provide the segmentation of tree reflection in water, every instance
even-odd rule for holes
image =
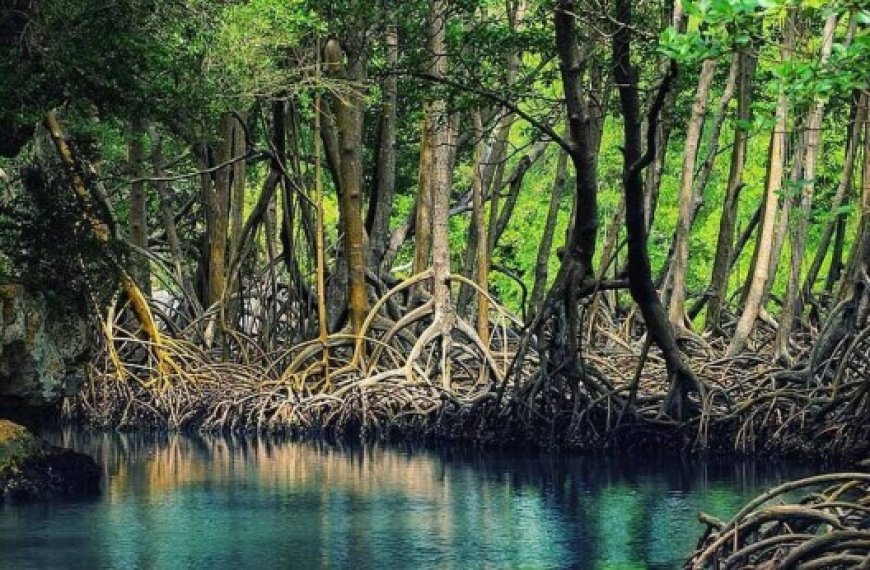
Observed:
[[[613,568],[675,567],[691,551],[702,529],[696,519],[699,509],[724,518],[764,487],[807,471],[793,466],[745,463],[682,463],[672,460],[630,462],[611,459],[464,452],[410,447],[342,446],[264,438],[255,439],[169,435],[98,434],[68,430],[53,436],[60,443],[91,454],[107,469],[104,496],[89,502],[3,508],[0,518],[0,567],[193,567],[340,567],[377,568],[497,566]]]

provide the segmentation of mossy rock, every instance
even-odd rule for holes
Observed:
[[[89,495],[99,492],[101,469],[92,458],[86,455],[51,445],[37,437],[21,426],[7,420],[0,419],[0,502],[6,500],[19,502],[57,497],[69,497]]]
[[[46,449],[47,444],[32,434],[24,427],[7,420],[0,419],[0,469],[15,466],[25,459],[43,453]]]

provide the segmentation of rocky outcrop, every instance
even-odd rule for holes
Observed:
[[[0,419],[0,503],[7,501],[19,502],[58,497],[82,496],[98,493],[101,474],[101,469],[91,457],[73,451],[53,446],[35,436],[23,427],[7,420]]]
[[[56,403],[62,396],[75,394],[84,380],[84,365],[88,352],[87,323],[73,313],[50,305],[42,294],[27,293],[21,285],[0,285],[0,407],[15,407],[20,406],[41,407]]]

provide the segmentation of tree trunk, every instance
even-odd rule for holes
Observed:
[[[132,125],[128,149],[128,157],[131,175],[134,179],[130,188],[129,225],[129,239],[131,244],[137,248],[148,251],[147,198],[145,183],[141,179],[144,171],[143,128],[140,120],[135,120]],[[151,292],[150,279],[150,263],[147,257],[138,251],[134,251],[131,257],[130,272],[146,296],[150,296]]]
[[[451,172],[449,166],[449,156],[451,139],[445,101],[437,97],[425,107],[431,147],[431,159],[430,184],[432,236],[431,246],[433,275],[432,286],[434,321],[441,336],[442,386],[450,390],[451,384],[447,360],[451,344],[451,332],[455,322],[455,316],[450,291],[449,209]],[[446,0],[431,0],[429,18],[429,49],[431,58],[431,74],[436,77],[443,77],[447,71],[446,42],[447,4]]]
[[[791,363],[791,358],[788,344],[795,321],[802,313],[802,301],[800,297],[800,274],[806,251],[806,242],[814,194],[816,166],[821,139],[821,129],[825,108],[825,101],[817,100],[812,105],[807,125],[806,144],[804,151],[801,194],[797,220],[792,224],[793,230],[790,235],[791,249],[791,261],[785,302],[779,321],[776,338],[775,358]],[[826,67],[831,55],[838,16],[834,14],[827,17],[823,33],[820,61],[821,68]]]
[[[160,214],[166,236],[170,254],[175,272],[175,278],[191,301],[196,298],[194,284],[185,265],[185,258],[176,226],[172,192],[167,181],[160,179],[166,176],[163,165],[162,141],[158,131],[154,125],[149,125],[148,132],[151,143],[151,150],[150,154],[153,176],[157,179],[155,185],[160,205]]]
[[[771,250],[768,273],[769,277],[763,291],[760,306],[764,309],[769,302],[783,254],[790,223],[790,219],[794,202],[793,190],[799,186],[802,177],[804,153],[800,150],[804,148],[805,133],[799,132],[791,143],[786,142],[786,157],[784,161],[784,165],[791,163],[787,186],[779,200],[778,218],[773,236]],[[756,242],[756,253],[759,244]]]
[[[782,181],[785,162],[785,147],[789,100],[783,85],[780,90],[776,108],[776,117],[774,129],[771,135],[771,147],[767,185],[765,193],[765,205],[762,217],[762,223],[758,238],[758,250],[743,310],[727,352],[730,357],[742,351],[755,326],[756,320],[760,311],[765,289],[768,283],[774,233],[778,207],[778,195],[782,188]],[[783,61],[790,61],[794,47],[796,7],[790,6],[787,10],[781,56]]]
[[[232,250],[231,258],[235,256],[240,246],[241,233],[243,228],[246,174],[246,164],[244,160],[233,162],[231,175],[230,224],[230,243]],[[244,126],[239,121],[247,121],[247,113],[238,113],[232,132],[232,144],[231,153],[232,157],[243,156],[248,152]]]
[[[672,327],[683,328],[691,325],[687,321],[685,308],[686,280],[689,252],[689,239],[692,223],[694,204],[696,199],[693,193],[696,163],[705,120],[710,88],[716,73],[716,61],[711,58],[703,61],[687,131],[681,175],[679,202],[679,215],[676,232],[673,262],[671,267],[672,283],[668,314]]]
[[[862,330],[870,325],[870,122],[865,117],[864,150],[864,160],[862,178],[862,201],[861,206],[862,232],[855,246],[858,270],[852,275],[853,290],[852,295],[857,307],[857,329]]]
[[[420,151],[417,198],[415,204],[415,234],[413,270],[414,275],[423,271],[428,267],[431,245],[432,222],[431,220],[433,172],[433,148],[436,143],[432,138],[432,134],[435,127],[431,122],[432,111],[428,102],[424,107],[424,116]]]
[[[618,28],[613,36],[613,74],[620,93],[624,130],[624,148],[623,183],[625,194],[629,289],[643,316],[649,336],[662,352],[668,372],[670,385],[669,393],[662,407],[662,413],[680,418],[688,404],[689,391],[696,390],[703,396],[704,388],[683,361],[677,346],[674,333],[653,281],[647,247],[647,231],[644,208],[644,185],[641,174],[654,155],[656,123],[675,71],[675,66],[667,73],[648,114],[649,145],[646,154],[642,154],[641,125],[637,80],[631,62],[631,0],[616,0],[616,17]]]
[[[278,232],[278,192],[272,192],[265,211],[263,226],[264,230],[265,252],[270,268],[278,254],[277,246]],[[271,106],[272,121],[271,121],[273,144],[280,138],[276,136],[278,128],[283,133],[284,125],[276,126],[276,120],[283,120],[286,102],[282,101],[274,101]],[[277,164],[272,164],[270,168],[270,174],[276,178],[280,176],[280,172],[276,171]],[[314,144],[320,144],[319,133],[317,133],[318,140]],[[279,151],[277,147],[273,151],[278,155]],[[319,122],[319,113],[315,120]],[[284,158],[282,152],[280,158]]]
[[[866,92],[860,92],[853,98],[850,119],[847,128],[845,155],[842,172],[836,193],[832,201],[831,208],[832,212],[838,212],[846,201],[852,188],[853,183],[856,157],[860,141],[861,127],[866,119],[868,110],[868,97]],[[842,261],[836,252],[842,253],[842,247],[846,214],[839,213],[827,221],[812,263],[805,278],[803,288],[803,295],[806,300],[812,296],[813,289],[830,246],[831,239],[836,235],[834,251],[830,265],[829,276],[826,280],[825,291],[831,291],[834,283],[838,279]]]
[[[848,345],[847,340],[870,327],[870,227],[867,222],[870,218],[870,121],[866,121],[864,128],[864,159],[862,176],[861,219],[851,253],[851,265],[843,284],[843,300],[831,312],[822,331],[814,343],[808,362],[807,372],[812,378],[820,368],[827,367],[836,350],[841,346]],[[835,366],[842,365],[838,362],[833,362]]]
[[[366,265],[366,239],[362,217],[362,157],[363,99],[359,93],[345,93],[334,98],[335,117],[339,151],[339,206],[344,236],[345,254],[348,265],[348,307],[351,329],[354,334],[359,333],[367,313],[367,297],[365,277]],[[361,81],[363,77],[363,64],[358,54],[349,66],[344,63],[345,56],[337,40],[329,40],[324,49],[326,66],[331,75],[355,82]]]
[[[744,185],[742,178],[746,160],[748,136],[748,124],[751,119],[751,101],[754,73],[756,60],[749,49],[739,52],[739,78],[737,119],[735,126],[729,173],[721,216],[709,292],[708,307],[705,326],[707,330],[717,331],[721,324],[721,311],[727,293],[731,262],[734,248],[734,240],[740,193]]]
[[[651,231],[655,218],[668,145],[672,128],[671,123],[671,116],[675,95],[670,93],[661,118],[656,124],[655,139],[656,137],[655,150],[651,165],[647,170],[644,182],[644,201],[645,223],[647,227],[647,232]]]
[[[554,7],[554,22],[556,46],[567,114],[568,134],[564,145],[575,171],[575,192],[572,218],[558,272],[543,304],[541,312],[536,316],[530,329],[543,338],[543,327],[552,322],[552,332],[547,335],[549,346],[539,346],[538,350],[545,353],[546,358],[542,359],[541,374],[544,379],[556,376],[564,377],[573,388],[587,376],[579,357],[579,299],[594,292],[593,258],[597,239],[598,217],[596,159],[594,155],[593,135],[584,92],[580,50],[577,44],[575,0],[559,0]]]
[[[834,287],[841,277],[844,268],[843,257],[845,238],[845,233],[847,221],[847,217],[841,214],[837,216],[837,221],[832,254],[824,289],[827,295],[832,294]]]
[[[704,201],[704,193],[714,168],[719,146],[721,130],[726,119],[728,106],[733,96],[739,71],[739,53],[734,53],[725,86],[719,100],[710,131],[709,144],[704,161],[698,170],[693,172],[694,180],[691,192],[692,199],[689,209],[689,235]],[[676,268],[675,252],[677,248],[677,234],[680,228],[678,223],[664,268],[661,289],[666,292],[672,289],[671,284],[678,277]],[[684,327],[691,328],[691,323],[699,309],[697,304],[689,312]],[[685,281],[685,274],[688,270],[688,255],[683,266],[683,281]],[[679,323],[674,323],[674,327],[680,327]]]
[[[543,233],[536,258],[534,283],[530,302],[531,306],[530,314],[535,315],[539,310],[546,290],[549,262],[561,200],[566,182],[566,171],[568,155],[565,151],[561,150],[557,161],[556,172]]]
[[[675,89],[668,92],[663,107],[662,115],[656,121],[654,152],[651,165],[647,170],[644,182],[644,209],[647,232],[651,231],[654,222],[668,147],[673,124],[672,110],[674,109],[677,94]],[[676,1],[671,4],[673,9],[667,18],[662,18],[662,27],[672,26],[678,32],[683,34],[686,30],[688,18],[682,8],[681,2]],[[661,63],[660,70],[661,75],[666,75],[670,66],[670,61]]]
[[[371,216],[371,223],[369,227],[370,245],[370,266],[379,268],[388,244],[390,218],[392,214],[396,180],[396,134],[398,79],[397,74],[389,73],[383,81],[379,131],[379,143],[377,148],[375,181],[373,185],[375,195],[369,205]],[[388,22],[385,37],[385,49],[386,65],[389,70],[395,68],[398,62],[398,37],[395,12],[389,7],[386,16]]]
[[[710,133],[710,142],[703,162],[694,182],[692,212],[691,220],[694,221],[703,203],[704,194],[715,166],[715,161],[719,151],[722,128],[728,115],[728,108],[736,90],[741,58],[739,53],[735,53],[732,57],[726,82],[715,113]]]
[[[472,224],[476,233],[475,254],[477,271],[476,282],[479,288],[477,308],[477,331],[485,347],[489,345],[489,303],[487,297],[488,285],[489,261],[486,234],[481,171],[483,167],[485,148],[480,110],[475,110],[472,115],[474,137],[477,142],[475,149],[475,169],[472,182]]]
[[[491,251],[496,248],[510,221],[520,193],[525,175],[533,164],[538,161],[543,154],[549,142],[538,142],[530,153],[523,156],[517,165],[511,178],[508,182],[508,186],[509,190],[503,207],[499,210],[491,247]]]
[[[497,124],[488,149],[484,148],[481,168],[476,170],[475,176],[479,177],[483,197],[490,195],[490,208],[489,225],[484,219],[484,229],[485,243],[487,250],[487,260],[491,256],[495,246],[497,229],[497,222],[501,212],[500,204],[502,180],[506,152],[508,140],[515,117],[511,114],[505,117]],[[478,232],[473,219],[468,227],[468,248],[466,252],[464,267],[464,271],[471,279],[480,274],[476,259]],[[464,283],[460,288],[457,304],[457,310],[462,314],[471,297],[471,289]]]
[[[113,238],[108,224],[98,217],[94,208],[94,199],[80,174],[71,148],[66,141],[54,111],[45,116],[44,125],[49,134],[53,144],[64,167],[72,189],[82,207],[85,220],[95,238],[108,246]],[[171,359],[163,347],[162,335],[158,328],[146,299],[141,290],[126,270],[112,255],[110,250],[106,257],[117,272],[122,289],[130,302],[132,311],[151,344],[151,349],[157,361],[157,372],[160,379],[168,370]]]
[[[870,295],[870,117],[865,117],[863,150],[864,158],[862,176],[862,189],[860,201],[860,214],[857,237],[853,243],[850,253],[838,298],[843,300],[853,293],[854,285],[862,281],[867,284],[867,294]]]
[[[203,303],[206,309],[221,302],[225,288],[227,248],[228,212],[232,166],[222,166],[213,175],[205,172],[200,176],[201,192],[206,223],[204,273],[205,281]],[[220,120],[218,132],[218,151],[213,164],[223,164],[234,158],[231,154],[232,148],[232,126],[235,120],[230,114],[224,114]],[[204,142],[198,146],[197,156],[200,168],[204,172],[213,166],[208,146]]]
[[[486,238],[485,242],[487,260],[491,259],[497,238],[492,223],[499,218],[498,204],[501,179],[505,166],[507,147],[511,129],[515,120],[515,114],[505,109],[498,108],[497,112],[505,115],[496,124],[492,141],[488,148],[484,147],[480,159],[483,168],[475,170],[475,176],[480,177],[482,198],[490,194],[490,223],[482,233]],[[476,225],[476,220],[472,218],[468,230],[468,246],[461,270],[470,278],[478,280],[481,270],[477,262],[478,240],[480,233]],[[525,15],[526,0],[518,0],[507,4],[507,24],[510,31],[515,34],[519,25]],[[514,86],[521,63],[522,51],[518,50],[509,54],[507,67],[504,76],[505,85]],[[460,287],[456,307],[459,314],[463,313],[471,298],[471,288],[464,282]],[[486,268],[487,275],[490,268]]]
[[[576,42],[576,10],[574,0],[559,0],[555,14],[555,30],[562,80],[566,103],[568,128],[572,150],[569,154],[575,169],[576,187],[574,217],[563,261],[575,264],[578,279],[574,280],[574,286],[591,275],[598,227],[597,179],[595,154],[589,115],[584,100],[581,57]]]

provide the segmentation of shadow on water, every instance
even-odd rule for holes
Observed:
[[[675,568],[693,548],[702,529],[696,518],[700,510],[725,518],[766,487],[810,471],[799,466],[757,462],[685,462],[665,458],[649,460],[484,453],[405,446],[340,446],[266,438],[253,439],[152,434],[92,433],[70,430],[47,435],[53,442],[91,454],[106,470],[103,495],[97,500],[0,508],[0,568],[211,568],[286,567],[423,568],[427,567],[638,568]]]

